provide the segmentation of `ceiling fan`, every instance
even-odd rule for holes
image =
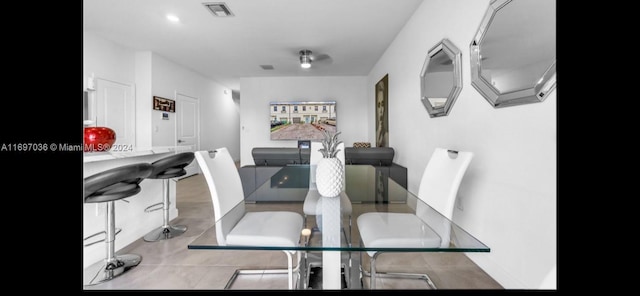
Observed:
[[[313,54],[312,50],[304,49],[299,51],[299,56],[300,64],[303,69],[307,69],[311,67],[312,64],[331,64],[332,62],[332,58],[327,54]]]

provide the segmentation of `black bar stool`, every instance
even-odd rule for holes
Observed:
[[[144,212],[152,212],[158,210],[163,209],[164,213],[164,223],[160,228],[156,229],[144,236],[144,241],[153,242],[168,239],[182,235],[188,228],[183,225],[169,225],[169,207],[170,203],[169,198],[169,179],[185,175],[187,170],[183,169],[192,162],[194,158],[194,152],[184,152],[169,156],[151,163],[153,170],[151,174],[146,178],[153,179],[163,179],[163,202],[152,205],[146,208]],[[157,206],[162,205],[162,208]]]
[[[84,203],[106,203],[105,230],[106,258],[102,264],[94,264],[85,271],[85,281],[86,285],[93,285],[108,281],[124,273],[139,264],[143,258],[139,255],[133,254],[115,255],[115,237],[116,233],[115,222],[115,201],[136,195],[141,191],[139,183],[152,173],[152,166],[147,163],[138,163],[119,167],[111,169],[95,174],[84,179]]]

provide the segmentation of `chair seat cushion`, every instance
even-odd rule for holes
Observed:
[[[303,204],[303,211],[305,215],[317,215],[316,209],[319,200],[321,196],[317,190],[312,189],[308,191]],[[345,191],[340,193],[341,211],[342,215],[350,215],[352,212],[352,205],[350,200],[348,196]]]
[[[406,213],[388,213],[373,212],[360,215],[357,219],[357,224],[364,247],[371,248],[375,247],[400,248],[439,248],[441,244],[441,237],[431,228],[414,214]],[[371,255],[376,252],[367,252]]]
[[[184,168],[188,165],[194,160],[195,156],[194,152],[181,152],[183,153],[174,154],[156,161],[152,163],[153,169],[152,173],[147,177],[150,179],[166,179],[173,178],[181,176],[186,175],[187,172]]]
[[[124,198],[132,196],[140,192],[142,188],[137,184],[132,184],[125,182],[120,182],[95,191],[95,193],[85,198],[85,203],[98,203],[118,200]]]
[[[147,163],[135,163],[114,168],[103,171],[90,176],[84,179],[84,203],[97,203],[114,201],[136,195],[141,191],[140,183],[149,176],[153,169],[151,165]]]
[[[303,219],[301,215],[295,212],[281,211],[267,211],[263,212],[247,212],[229,233],[226,238],[227,245],[235,245],[240,246],[244,245],[253,246],[277,246],[294,247],[299,245],[301,230],[303,226]]]

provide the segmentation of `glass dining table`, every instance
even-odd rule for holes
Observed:
[[[188,245],[188,249],[211,250],[249,250],[300,251],[303,255],[299,267],[296,287],[304,289],[363,289],[362,277],[361,258],[371,252],[490,252],[490,248],[456,224],[448,219],[389,177],[382,169],[368,165],[345,165],[346,192],[351,203],[351,213],[344,213],[339,197],[320,197],[317,206],[317,215],[305,217],[305,228],[301,233],[299,246],[293,247],[263,246],[265,245],[245,246],[217,245],[215,227],[231,217],[217,217],[214,225],[197,237]],[[444,228],[446,235],[441,235],[443,239],[450,239],[449,243],[436,246],[413,246],[386,244],[382,246],[366,246],[361,243],[357,220],[358,216],[370,212],[402,213],[415,214],[427,226],[442,232]],[[287,205],[286,210],[293,210],[302,214],[303,200],[309,190],[313,190],[314,186],[309,177],[315,167],[308,165],[286,165],[244,199],[256,202],[246,202],[246,211],[272,211],[280,205]],[[277,196],[285,200],[298,200],[291,202],[259,202],[263,198]]]

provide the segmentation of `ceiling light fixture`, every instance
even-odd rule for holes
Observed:
[[[309,50],[302,50],[298,53],[300,53],[300,59],[301,67],[305,69],[307,69],[311,67],[311,63],[312,61],[310,56],[312,52]]]
[[[169,14],[165,17],[170,21],[176,23],[180,21],[180,20],[177,16],[170,14]]]

